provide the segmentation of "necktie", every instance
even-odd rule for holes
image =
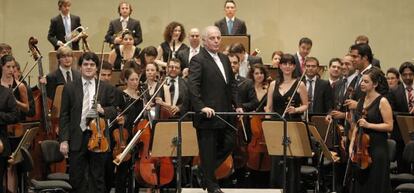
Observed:
[[[308,79],[308,85],[309,83],[308,92],[308,97],[309,103],[308,108],[308,112],[313,112],[313,81],[312,79]]]
[[[228,34],[231,35],[232,35],[233,24],[233,20],[230,19],[227,24],[228,30]]]
[[[70,75],[70,71],[67,71],[66,74],[66,83],[68,83],[72,82],[72,79]]]
[[[66,41],[69,41],[71,38],[71,26],[69,24],[69,18],[68,16],[64,16],[64,22],[65,32],[66,36],[65,37]]]
[[[169,89],[171,96],[171,103],[172,103],[171,105],[175,104],[174,103],[175,86],[175,79],[171,79],[170,81],[170,85]]]
[[[301,64],[301,69],[303,73],[305,66],[305,59],[303,56],[301,59],[301,63],[300,66]]]
[[[362,73],[359,73],[356,78],[356,82],[354,88],[355,91],[359,86],[361,81]]]
[[[91,83],[90,81],[86,81],[84,85],[83,91],[84,91],[83,101],[82,108],[81,122],[80,124],[82,131],[83,131],[87,130],[86,119],[88,113],[90,108],[90,96],[89,87]]]
[[[408,86],[406,87],[408,100],[408,102],[407,100],[408,104],[409,112],[413,107],[413,97],[412,92],[413,88],[410,86]]]
[[[121,24],[122,22],[122,28],[124,31],[127,27],[127,20],[126,19],[122,19]]]

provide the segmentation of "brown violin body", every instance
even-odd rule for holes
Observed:
[[[113,131],[113,137],[115,141],[115,146],[113,150],[113,157],[116,158],[116,156],[122,153],[126,147],[129,136],[128,130],[124,128],[121,126]],[[125,162],[131,158],[131,154],[127,154],[127,155],[124,159]]]
[[[233,158],[232,155],[229,155],[223,162],[215,171],[215,176],[217,180],[226,178],[227,177],[231,175],[234,166],[233,162]],[[197,156],[193,158],[193,165],[200,165],[201,161],[199,156]]]
[[[106,125],[105,120],[102,118],[97,118],[90,121],[89,126],[92,132],[92,134],[88,142],[88,148],[90,151],[97,152],[107,152],[109,148],[109,144],[108,139],[104,136]]]
[[[247,163],[247,167],[253,170],[260,171],[270,171],[271,165],[271,159],[267,149],[262,127],[262,120],[263,116],[261,116],[255,115],[257,116],[252,116],[251,119],[250,124],[251,122],[252,139],[250,143],[248,145],[248,150],[249,154]]]
[[[7,132],[9,137],[22,137],[24,135],[25,131],[25,129],[24,129],[22,124],[19,123],[15,124],[7,125]]]
[[[152,157],[150,155],[151,130],[148,120],[141,120],[135,128],[134,127],[134,132],[137,132],[139,130],[144,130],[140,138],[138,143],[142,143],[142,147],[139,154],[140,156],[140,160],[135,162],[135,172],[137,180],[141,183],[147,186],[152,187],[159,187],[165,185],[169,183],[173,180],[174,176],[174,165],[169,157],[162,157],[158,158]]]
[[[355,128],[353,129],[358,129],[357,136],[355,136],[355,139],[354,143],[353,152],[350,158],[353,164],[357,166],[358,168],[363,169],[367,169],[370,165],[372,163],[372,159],[369,153],[369,148],[370,138],[368,134],[364,133],[363,134],[362,128]]]

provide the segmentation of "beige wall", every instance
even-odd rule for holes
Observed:
[[[325,64],[333,57],[340,57],[345,54],[357,35],[366,33],[370,38],[372,47],[376,57],[380,59],[383,69],[393,66],[399,66],[403,61],[412,60],[414,53],[412,47],[414,43],[414,0],[400,0],[396,1],[386,0],[314,0],[310,1],[290,0],[237,0],[238,6],[237,16],[247,22],[248,32],[252,37],[252,48],[259,48],[265,62],[270,62],[270,56],[274,49],[292,53],[296,51],[299,38],[305,36],[309,37],[315,42],[311,54],[320,59],[321,63]],[[142,25],[144,42],[139,46],[157,45],[163,41],[162,36],[164,28],[172,20],[182,22],[187,30],[192,27],[202,28],[211,24],[223,16],[223,0],[130,0],[134,9],[132,17],[139,19]],[[0,42],[7,42],[13,46],[14,53],[20,63],[32,61],[27,54],[27,41],[29,36],[36,36],[39,40],[39,47],[45,56],[53,48],[47,40],[47,32],[51,18],[58,14],[57,5],[57,0],[0,0]],[[116,10],[118,0],[72,0],[72,13],[81,16],[82,25],[88,27],[89,40],[91,49],[99,52],[110,20],[118,16]],[[48,64],[47,56],[43,64]]]

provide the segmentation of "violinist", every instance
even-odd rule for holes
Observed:
[[[127,69],[124,69],[125,81],[126,85],[126,89],[124,89],[122,93],[123,103],[124,108],[128,106],[136,100],[138,99],[131,108],[127,110],[120,120],[118,122],[118,127],[114,129],[118,129],[118,135],[122,128],[127,131],[129,137],[122,140],[126,140],[123,142],[119,141],[115,141],[115,143],[121,143],[128,144],[129,141],[132,135],[132,130],[134,126],[133,122],[138,115],[142,111],[143,105],[142,100],[138,98],[140,91],[138,90],[139,86],[139,77],[137,73],[131,68]],[[130,170],[131,160],[122,162],[117,168],[115,175],[115,193],[126,193],[127,182],[129,178],[130,174]],[[115,136],[115,132],[112,132],[112,136],[119,139],[119,136]],[[120,147],[120,144],[114,144],[118,147]]]
[[[301,115],[308,109],[308,93],[305,84],[296,77],[295,72],[296,65],[294,56],[290,54],[283,54],[279,67],[283,73],[277,80],[270,83],[267,98],[266,112],[276,112],[282,115],[286,112],[285,118],[288,120],[296,120],[301,121]],[[287,177],[287,192],[299,192],[300,186],[300,174],[301,160],[297,158],[288,158],[287,163],[288,170]],[[281,166],[280,161],[280,157],[272,157],[272,165],[270,181],[272,187],[278,186],[282,187],[282,179],[278,178],[284,170]],[[288,108],[287,105],[291,97],[293,97],[291,105]],[[294,91],[298,84],[300,84],[296,93]]]
[[[80,75],[79,71],[76,70],[72,68],[73,60],[73,53],[71,48],[67,47],[61,47],[56,51],[56,56],[58,60],[58,69],[50,73],[46,76],[47,83],[46,86],[47,96],[52,100],[54,99],[56,88],[59,85],[63,85],[67,83],[71,82],[77,79],[80,79],[81,75]]]
[[[391,185],[389,175],[389,164],[390,164],[387,141],[388,136],[387,133],[391,132],[393,128],[392,110],[389,101],[384,97],[388,91],[388,85],[383,73],[378,68],[373,68],[364,73],[360,86],[361,90],[365,95],[358,102],[356,110],[358,119],[356,123],[359,128],[355,128],[353,131],[349,149],[349,153],[350,157],[359,156],[360,149],[366,148],[372,160],[372,162],[367,169],[361,169],[354,166],[352,168],[354,179],[354,188],[353,192],[366,192],[387,193],[391,192]],[[364,144],[362,140],[358,142],[359,139],[357,134],[359,129],[365,134],[369,135],[369,140],[368,144]],[[366,155],[364,153],[361,157]]]
[[[113,105],[115,104],[115,95],[105,82],[100,82],[99,93],[95,92],[99,81],[95,79],[98,65],[100,64],[98,56],[94,53],[90,52],[85,52],[79,59],[78,63],[82,77],[73,81],[65,85],[63,90],[60,117],[60,129],[59,133],[60,151],[65,155],[69,155],[69,181],[72,187],[72,192],[83,193],[91,192],[98,193],[104,192],[105,188],[104,175],[104,163],[106,154],[103,152],[93,152],[88,149],[88,141],[92,134],[89,125],[89,120],[86,118],[92,106],[94,95],[98,94],[98,98],[97,111],[100,116],[104,116],[106,119],[115,118],[116,114],[116,109]]]
[[[13,89],[17,87],[18,88],[13,91],[13,93],[16,99],[17,107],[20,112],[20,120],[23,120],[25,117],[25,112],[26,114],[29,110],[29,104],[27,90],[25,85],[23,84],[18,84],[21,82],[18,80],[14,79],[15,63],[15,59],[13,56],[9,55],[4,55],[1,59],[2,70],[1,85],[7,88]]]
[[[162,96],[163,94],[163,89],[161,89],[159,93],[155,93],[155,91],[162,85],[158,82],[159,70],[159,66],[154,63],[150,63],[146,65],[145,74],[147,79],[146,81],[146,85],[149,90],[147,94],[145,95],[144,96],[144,102],[149,102],[146,100],[148,100],[155,94],[157,94],[157,96]],[[160,105],[156,103],[151,101],[151,106],[150,104],[149,109],[147,109],[149,114],[147,115],[151,116],[150,120],[154,120],[159,118],[160,109]]]
[[[164,85],[164,98],[156,97],[156,103],[159,104],[169,112],[170,117],[162,117],[165,118],[180,118],[189,108],[190,103],[188,85],[186,81],[179,76],[181,73],[180,60],[176,58],[172,58],[169,62],[167,69],[168,80],[166,85]]]
[[[8,158],[11,154],[12,150],[9,141],[7,131],[7,125],[16,123],[19,121],[18,118],[19,117],[18,113],[16,100],[12,93],[8,86],[7,88],[0,84],[0,137],[1,145],[3,149],[0,153],[0,181],[3,182],[6,171]],[[3,183],[0,183],[0,193],[3,193],[4,189],[3,187]],[[3,77],[3,73],[0,73],[1,78]],[[4,71],[1,68],[0,72]],[[3,57],[2,60],[3,62]]]

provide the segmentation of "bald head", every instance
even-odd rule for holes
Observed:
[[[221,41],[221,34],[219,30],[216,26],[207,26],[203,31],[202,35],[202,39],[204,43],[204,47],[211,52],[216,53],[220,50],[219,49]]]
[[[190,45],[192,48],[196,48],[200,45],[201,41],[200,32],[198,28],[191,28],[189,32],[188,38],[189,38]]]

